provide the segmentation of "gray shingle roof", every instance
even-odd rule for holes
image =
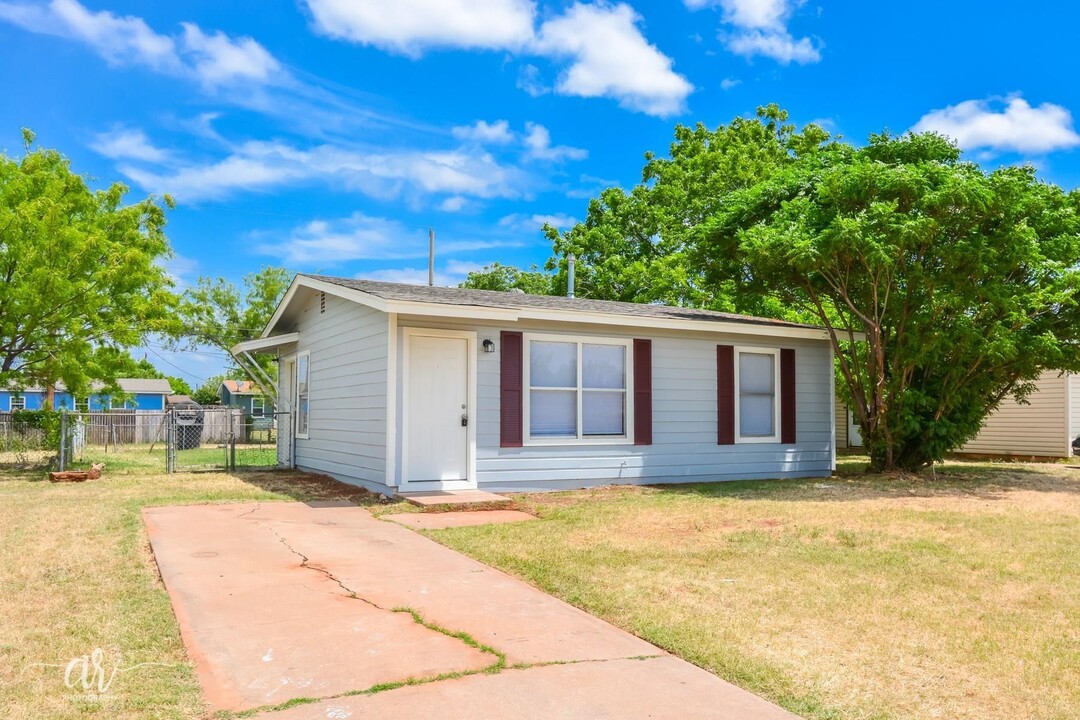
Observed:
[[[689,308],[660,305],[525,294],[519,293],[406,284],[316,275],[306,275],[312,278],[370,294],[383,299],[390,300],[510,309],[541,309],[584,312],[678,320],[728,322],[797,328],[820,328],[780,320]]]
[[[172,388],[167,379],[131,379],[119,378],[117,383],[123,392],[127,394],[143,393],[148,394],[163,394],[168,395],[172,394]],[[37,386],[24,387],[22,392],[44,393],[44,388]],[[91,391],[97,391],[103,389],[103,383],[94,380],[91,384]],[[63,382],[57,382],[54,388],[57,392],[66,392]]]

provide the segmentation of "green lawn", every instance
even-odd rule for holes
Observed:
[[[540,515],[537,522],[445,530],[430,533],[436,540],[503,569],[808,718],[1076,718],[1080,707],[1080,470],[1057,465],[1033,466],[950,463],[933,478],[915,480],[853,474],[861,459],[847,459],[843,476],[827,480],[754,482],[651,488],[613,488],[519,497],[517,502]]]

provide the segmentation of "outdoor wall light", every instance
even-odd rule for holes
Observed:
[[[489,353],[495,353],[495,343],[490,339],[483,339],[482,345],[484,352]]]

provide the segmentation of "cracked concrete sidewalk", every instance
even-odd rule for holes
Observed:
[[[376,520],[365,509],[342,503],[252,503],[148,508],[143,511],[151,545],[211,710],[263,710],[260,716],[280,720],[363,717],[475,717],[566,718],[697,717],[791,720],[795,716],[588,614],[523,583],[393,523]],[[276,707],[298,697],[315,701],[285,709]]]

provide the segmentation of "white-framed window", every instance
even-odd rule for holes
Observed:
[[[264,396],[255,396],[252,398],[251,415],[255,417],[261,417],[265,415],[266,403]]]
[[[526,444],[609,443],[630,443],[633,424],[633,396],[628,387],[632,373],[632,339],[544,335],[526,335],[524,352],[525,386],[524,409]]]
[[[9,409],[13,412],[19,410],[26,410],[26,400],[25,396],[17,395],[12,394],[9,399],[10,405]]]
[[[760,348],[736,348],[735,377],[737,400],[735,411],[736,429],[736,443],[780,442],[779,424],[780,410],[779,377],[780,349]]]
[[[309,438],[309,391],[310,369],[310,351],[305,351],[297,354],[295,367],[296,381],[295,390],[296,436],[305,439]]]
[[[86,413],[90,411],[89,398],[84,398],[80,399],[76,399],[74,402],[75,411],[77,412]]]

